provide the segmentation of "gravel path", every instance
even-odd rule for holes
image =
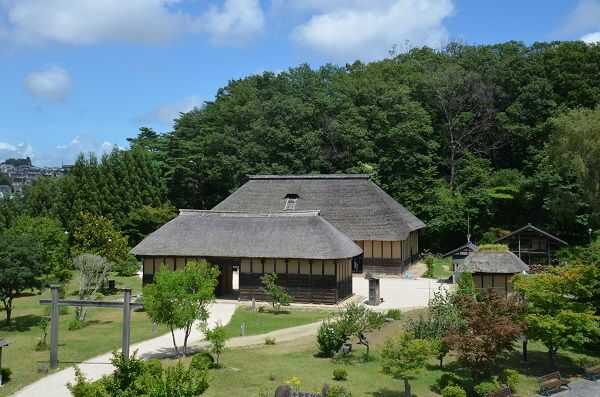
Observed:
[[[74,367],[70,367],[45,377],[17,392],[12,396],[19,397],[70,397],[71,395],[66,386],[70,382],[74,382],[75,378]],[[138,356],[145,358],[168,356],[174,355],[171,333],[159,337],[144,341],[131,346],[131,352],[138,350]],[[112,373],[114,369],[109,360],[113,353],[106,353],[78,365],[88,379],[95,380],[105,375]],[[218,323],[225,324],[229,322],[237,306],[232,303],[215,303],[210,310],[209,326],[213,327]],[[190,345],[201,341],[205,336],[195,326],[188,340]],[[179,330],[176,333],[176,341],[180,347],[183,340],[183,331]]]

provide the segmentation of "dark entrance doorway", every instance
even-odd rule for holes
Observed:
[[[355,273],[362,273],[363,271],[363,259],[364,253],[353,258],[352,259],[352,272]]]
[[[207,260],[212,264],[218,266],[220,271],[218,282],[215,292],[216,298],[228,298],[237,299],[237,290],[234,290],[233,285],[233,275],[234,267],[239,269],[240,263],[240,259],[236,258],[218,258],[214,257]]]

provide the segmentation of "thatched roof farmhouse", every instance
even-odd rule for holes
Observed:
[[[371,272],[400,273],[419,255],[419,232],[426,225],[370,180],[368,175],[337,175],[274,176],[270,175],[249,176],[249,181],[210,211],[182,210],[178,216],[151,234],[133,249],[132,253],[144,260],[144,282],[151,282],[154,274],[162,266],[174,270],[182,268],[189,259],[204,258],[222,268],[218,294],[226,295],[232,292],[232,272],[239,269],[239,295],[241,299],[263,298],[260,280],[262,274],[274,272],[297,302],[336,303],[352,294],[352,272]]]

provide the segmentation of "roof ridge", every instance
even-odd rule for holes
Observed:
[[[214,210],[181,209],[179,209],[180,214],[185,214],[212,215],[216,215],[238,217],[290,217],[313,216],[320,216],[320,210],[317,209],[313,210],[306,210],[290,211],[290,210],[278,212],[258,212],[256,213],[244,211],[236,211]]]
[[[371,174],[302,174],[294,175],[296,174],[280,175],[265,174],[263,175],[254,175],[250,174],[252,175],[247,175],[250,180],[257,180],[280,179],[371,179]]]

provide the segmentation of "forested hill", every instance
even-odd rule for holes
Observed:
[[[573,243],[586,239],[588,228],[600,228],[600,92],[600,46],[574,42],[537,43],[532,46],[511,42],[486,46],[452,44],[443,51],[417,49],[381,61],[340,66],[328,65],[316,70],[304,65],[277,74],[267,72],[231,82],[203,107],[181,115],[170,133],[162,135],[144,127],[130,142],[133,149],[140,149],[163,179],[169,201],[178,208],[210,208],[243,183],[247,174],[370,172],[385,190],[427,223],[426,239],[434,250],[442,250],[464,241],[469,218],[475,239],[490,239],[496,229],[512,229],[531,221]],[[95,204],[100,212],[108,206]],[[90,163],[82,160],[76,168]]]

